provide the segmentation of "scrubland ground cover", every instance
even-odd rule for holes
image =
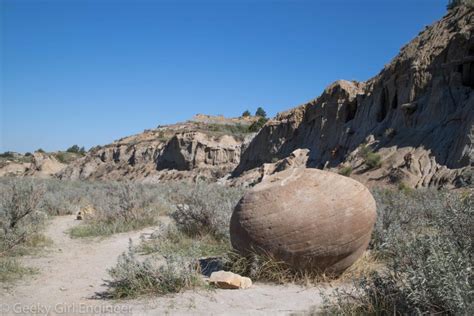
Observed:
[[[326,297],[325,314],[419,314],[430,313],[465,314],[471,312],[473,307],[472,274],[473,199],[472,192],[447,192],[432,190],[376,190],[374,194],[378,207],[378,217],[369,251],[352,267],[340,276],[323,275],[309,271],[294,271],[289,266],[270,257],[258,255],[243,257],[231,251],[228,236],[222,232],[227,231],[230,213],[240,194],[227,192],[228,188],[221,187],[221,194],[209,196],[204,186],[200,190],[193,191],[192,199],[184,199],[188,203],[177,207],[171,215],[175,222],[171,225],[160,230],[150,239],[129,251],[137,253],[154,254],[165,258],[164,266],[150,274],[165,284],[178,284],[174,287],[167,286],[165,292],[160,288],[159,293],[177,292],[203,284],[192,282],[199,274],[195,259],[208,256],[220,256],[225,269],[265,282],[311,284],[322,281],[331,281],[336,287],[338,283],[352,283],[349,287],[345,286]],[[143,294],[157,288],[153,281],[142,282],[151,286],[147,291],[142,286],[138,292],[133,290],[136,278],[118,277],[113,269],[112,274],[127,290],[111,287],[119,293],[116,298]],[[141,266],[139,258],[127,262],[127,271],[137,270],[136,275],[143,269],[149,269],[149,266]],[[173,276],[166,272],[179,271],[173,277],[180,276],[180,282],[176,283],[164,279]],[[215,221],[209,219],[222,218]]]
[[[326,314],[361,315],[449,314],[468,315],[474,313],[473,268],[474,202],[472,191],[464,192],[444,192],[432,190],[404,190],[400,191],[375,191],[378,208],[378,217],[370,247],[376,258],[384,263],[383,269],[373,271],[354,280],[352,289],[337,290],[332,297],[327,297],[325,310]]]
[[[304,284],[330,280],[334,284],[350,282],[352,286],[345,286],[326,297],[324,312],[328,314],[471,314],[473,310],[473,257],[474,203],[472,191],[400,190],[377,190],[373,192],[376,199],[378,216],[369,250],[358,262],[341,276],[327,276],[308,271],[295,271],[284,263],[267,256],[255,255],[243,257],[231,251],[228,232],[228,226],[232,210],[244,193],[243,189],[202,182],[194,184],[175,182],[152,185],[121,183],[98,183],[2,178],[0,182],[0,222],[1,226],[0,247],[0,282],[13,280],[32,271],[18,264],[18,256],[30,253],[48,242],[41,233],[49,216],[73,214],[85,206],[95,210],[69,232],[72,237],[104,236],[148,226],[157,226],[156,232],[136,245],[131,245],[109,272],[108,295],[114,298],[128,298],[144,295],[160,295],[205,286],[200,275],[198,258],[217,257],[224,268],[259,281],[280,283],[293,282]],[[171,223],[159,224],[163,214],[171,217]]]

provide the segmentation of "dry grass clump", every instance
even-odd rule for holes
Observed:
[[[291,268],[292,267],[285,262],[279,260],[270,255],[265,255],[254,253],[244,256],[234,251],[229,251],[225,256],[225,269],[241,275],[249,277],[254,281],[269,282],[280,284],[295,282],[302,283],[308,283],[314,277],[320,275],[311,275],[306,272],[296,271]]]
[[[8,257],[0,257],[0,283],[7,283],[15,281],[27,275],[32,274],[36,272],[33,268],[24,267],[16,258]]]
[[[195,261],[196,258],[215,256],[219,256],[229,251],[230,246],[227,240],[217,240],[212,236],[210,234],[192,237],[180,231],[173,225],[163,226],[155,232],[148,240],[143,240],[138,249],[142,254],[158,254],[164,257],[177,256],[184,258],[190,261]]]
[[[175,256],[165,258],[165,262],[160,264],[157,260],[147,259],[141,260],[138,256],[130,243],[128,252],[123,253],[119,258],[117,265],[107,271],[113,279],[106,282],[110,290],[106,294],[107,296],[118,299],[125,298],[131,298],[143,295],[163,295],[171,293],[177,293],[183,290],[193,288],[202,285],[202,280],[195,266],[191,265]]]
[[[330,283],[334,285],[340,283],[345,283],[361,276],[367,275],[383,268],[383,264],[375,259],[368,251],[364,255],[349,268],[341,274],[337,274],[313,269],[307,269],[295,270],[292,266],[285,262],[277,259],[270,255],[265,255],[253,253],[247,256],[243,256],[234,251],[230,251],[224,256],[225,268],[235,273],[249,277],[253,280],[257,281],[281,284],[291,283],[303,285],[312,285],[320,283]]]

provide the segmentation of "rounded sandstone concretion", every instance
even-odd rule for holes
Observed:
[[[298,168],[286,170],[268,177],[245,194],[233,212],[230,225],[230,233],[232,246],[241,253],[255,252],[273,256],[288,263],[296,269],[317,269],[322,272],[341,272],[353,264],[367,248],[376,217],[376,204],[369,190],[362,184],[352,179],[337,174],[316,169]]]

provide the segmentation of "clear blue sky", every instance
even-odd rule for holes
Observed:
[[[375,75],[396,55],[401,47],[417,35],[422,29],[444,15],[447,0],[395,0],[269,1],[265,0],[217,1],[119,1],[105,0],[83,1],[1,0],[1,130],[0,151],[32,151],[40,147],[48,151],[64,149],[73,144],[89,147],[110,142],[116,139],[164,124],[185,120],[198,113],[238,116],[246,109],[253,111],[261,105],[272,115],[317,97],[327,85],[337,79],[366,80]]]

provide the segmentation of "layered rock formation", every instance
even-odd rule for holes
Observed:
[[[230,225],[230,234],[233,247],[244,254],[255,252],[266,255],[270,255],[289,264],[298,269],[315,268],[320,271],[340,272],[352,265],[368,246],[376,216],[376,204],[368,189],[356,181],[330,172],[304,168],[292,168],[268,177],[245,194],[233,212]]]
[[[213,117],[200,115],[195,120],[184,123],[161,127],[152,130],[148,130],[140,134],[121,139],[109,145],[91,149],[85,157],[74,162],[57,175],[62,179],[84,179],[133,180],[151,182],[165,180],[194,179],[201,178],[211,180],[215,180],[232,171],[240,161],[241,151],[249,142],[253,134],[246,132],[247,126],[252,123],[252,119],[232,119],[228,121],[220,117],[213,119]]]
[[[474,153],[472,145],[474,138],[474,17],[473,8],[461,7],[451,11],[441,20],[423,31],[411,42],[402,49],[398,56],[375,77],[364,83],[344,81],[338,81],[328,87],[319,98],[280,115],[266,125],[254,139],[242,156],[241,161],[234,173],[234,178],[250,173],[264,164],[288,157],[294,150],[304,148],[309,150],[307,166],[336,170],[342,166],[353,168],[355,177],[364,182],[398,181],[414,187],[427,186],[440,186],[458,181],[473,169]],[[360,154],[362,148],[367,146],[381,157],[381,168],[367,168],[364,156]]]

